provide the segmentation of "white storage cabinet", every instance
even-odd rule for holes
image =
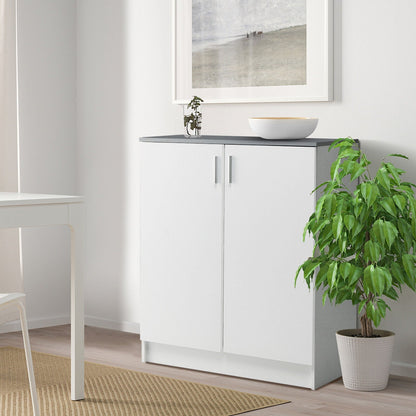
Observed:
[[[355,309],[348,305],[322,307],[320,295],[308,289],[302,278],[294,289],[294,277],[297,267],[312,253],[313,241],[302,242],[303,229],[315,205],[315,195],[309,194],[328,174],[333,155],[328,153],[329,140],[312,139],[272,142],[256,138],[208,136],[197,139],[185,139],[180,136],[141,138],[140,148],[141,284],[140,290],[141,320],[140,325],[144,361],[177,366],[306,387],[314,389],[340,376],[335,337],[336,330],[355,326]]]

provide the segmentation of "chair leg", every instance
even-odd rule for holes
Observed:
[[[20,314],[20,318],[23,337],[27,368],[31,394],[33,411],[33,416],[40,416],[40,413],[38,399],[35,380],[34,374],[32,357],[28,331],[27,324],[25,309],[23,303],[19,302],[18,303]]]

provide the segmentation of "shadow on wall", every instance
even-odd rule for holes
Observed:
[[[404,175],[405,180],[416,183],[416,149],[410,148],[403,143],[398,143],[396,138],[392,137],[391,141],[381,140],[377,139],[371,140],[365,140],[361,141],[361,145],[362,149],[372,163],[370,167],[370,172],[371,174],[377,170],[384,158],[391,160],[398,167],[402,169],[406,172]],[[398,153],[406,156],[410,159],[408,160],[396,157],[388,157],[388,154]]]
[[[334,101],[342,102],[342,5],[341,0],[334,0],[333,25],[333,40],[334,44],[333,51],[334,69],[333,67],[334,81],[334,88],[333,95]]]
[[[393,353],[393,364],[391,370],[392,374],[397,374],[411,377],[415,377],[414,364],[415,360],[416,340],[416,335],[413,322],[407,318],[409,313],[413,316],[416,310],[416,294],[406,287],[402,293],[398,302],[387,301],[392,310],[387,312],[386,319],[382,321],[381,328],[394,331],[396,334],[396,340]],[[370,173],[375,171],[386,156],[393,153],[405,154],[410,160],[394,157],[386,158],[393,161],[396,166],[402,169],[406,172],[403,176],[405,180],[416,183],[416,149],[397,142],[397,137],[392,137],[390,141],[377,139],[362,141],[362,148],[368,157],[372,162]]]
[[[137,297],[131,269],[136,259],[131,260],[129,256],[133,254],[129,242],[133,240],[129,235],[135,231],[131,224],[131,216],[138,214],[132,212],[130,193],[131,139],[129,135],[128,45],[127,0],[114,2],[94,0],[86,2],[78,2],[78,81],[78,123],[79,151],[81,170],[80,176],[81,188],[86,198],[87,208],[86,309],[87,323],[95,325],[119,328],[123,321],[133,321],[131,306]],[[134,281],[138,280],[135,274]]]

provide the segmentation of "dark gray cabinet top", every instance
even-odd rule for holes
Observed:
[[[209,135],[204,135],[197,138],[187,138],[182,135],[167,135],[165,136],[158,136],[144,137],[140,138],[140,142],[169,143],[178,143],[201,144],[217,144],[240,145],[251,145],[274,146],[308,147],[328,146],[337,139],[310,138],[285,140],[268,140],[252,136],[231,136]]]

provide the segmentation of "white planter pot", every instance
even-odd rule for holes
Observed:
[[[387,386],[389,377],[395,333],[382,330],[376,330],[373,332],[381,337],[371,338],[354,337],[350,335],[360,333],[355,329],[337,331],[336,336],[338,349],[344,386],[348,389],[364,391],[372,391],[383,390]]]

